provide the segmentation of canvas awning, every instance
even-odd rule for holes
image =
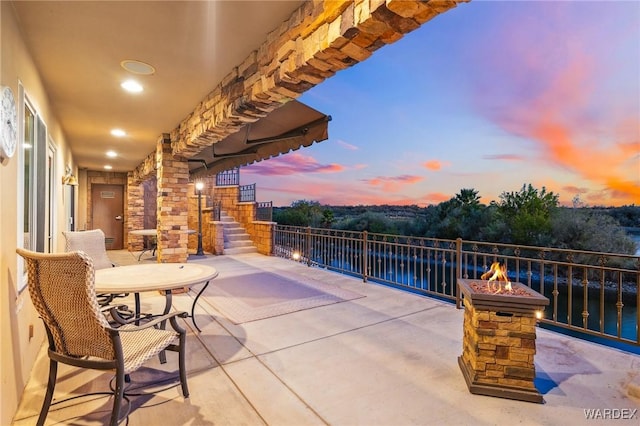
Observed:
[[[294,100],[289,102],[255,122],[246,125],[241,130],[206,148],[197,155],[189,159],[190,178],[200,178],[283,154],[328,139],[328,123],[332,118],[300,102]]]

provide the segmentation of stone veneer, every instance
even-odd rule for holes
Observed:
[[[463,352],[458,361],[466,382],[471,393],[541,403],[545,401],[534,385],[535,373],[534,357],[536,352],[536,311],[544,308],[549,300],[540,295],[538,305],[524,305],[515,303],[514,309],[510,309],[506,305],[519,298],[505,297],[506,301],[491,301],[479,300],[476,306],[467,286],[465,289],[465,280],[457,279],[464,296]],[[479,299],[483,297],[499,299],[500,295],[479,295]],[[529,296],[522,296],[521,300],[532,301]],[[491,302],[500,308],[488,307]]]
[[[247,231],[251,238],[259,253],[265,255],[269,255],[273,254],[273,229],[275,225],[275,222],[257,221],[253,221],[247,226]]]
[[[166,138],[161,138],[157,144],[157,175],[158,187],[157,210],[157,227],[158,231],[157,246],[157,262],[186,262],[188,255],[188,200],[187,195],[189,188],[189,176],[188,163],[181,158],[176,158],[172,153],[170,141]]]

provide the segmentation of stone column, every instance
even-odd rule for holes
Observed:
[[[134,179],[133,172],[127,173],[127,213],[125,216],[125,240],[130,251],[139,251],[143,249],[143,236],[131,235],[129,231],[143,229],[144,225],[144,190],[142,184]]]
[[[209,241],[208,245],[210,249],[211,253],[218,255],[224,254],[224,223],[220,221],[209,221]]]
[[[158,141],[156,153],[156,163],[158,192],[157,215],[158,230],[157,245],[157,256],[158,262],[169,263],[186,262],[188,255],[188,187],[189,173],[187,160],[183,158],[177,158],[172,155],[171,143],[169,136],[165,134]]]

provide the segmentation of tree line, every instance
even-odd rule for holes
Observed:
[[[572,249],[625,254],[636,254],[636,244],[630,234],[635,232],[640,234],[640,206],[605,207],[585,207],[576,196],[572,207],[559,206],[559,196],[543,187],[539,189],[525,183],[519,191],[501,193],[498,200],[486,205],[480,202],[480,195],[476,189],[464,188],[452,198],[439,204],[426,207],[381,205],[377,206],[327,206],[315,201],[299,200],[292,203],[290,207],[275,207],[272,220],[282,225],[305,226],[433,238],[452,239],[460,238],[475,241]]]

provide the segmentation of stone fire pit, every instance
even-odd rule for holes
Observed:
[[[468,387],[471,393],[539,403],[544,403],[542,396],[534,385],[535,373],[534,363],[537,313],[542,312],[549,303],[549,299],[520,283],[511,283],[512,288],[511,292],[501,289],[499,293],[492,292],[489,281],[481,280],[459,279],[457,281],[463,296],[465,309],[464,321],[463,352],[458,361]]]

